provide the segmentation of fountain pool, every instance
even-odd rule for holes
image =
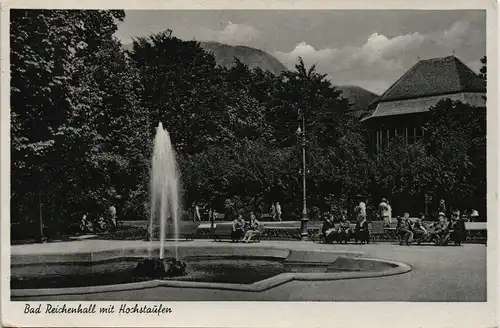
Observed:
[[[149,257],[150,247],[149,243],[141,243],[113,249],[104,249],[87,252],[48,254],[35,254],[31,256],[17,256],[12,258],[11,273],[11,292],[13,298],[34,297],[38,296],[104,293],[111,291],[130,290],[161,287],[171,287],[234,290],[254,292],[260,292],[294,280],[334,280],[385,276],[408,272],[412,269],[406,264],[382,260],[362,258],[362,253],[337,250],[304,250],[287,247],[267,246],[263,243],[239,245],[225,243],[201,242],[203,246],[194,242],[177,245],[178,256],[186,262],[187,268],[185,275],[174,277],[139,277],[133,274],[138,261]],[[176,248],[172,242],[164,242],[164,253],[167,258],[175,255]],[[159,254],[157,241],[153,246],[153,253]]]

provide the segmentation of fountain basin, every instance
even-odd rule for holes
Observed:
[[[131,272],[135,267],[148,253],[147,248],[136,247],[132,249],[124,248],[112,250],[72,254],[63,254],[58,258],[53,254],[45,258],[39,255],[34,258],[13,256],[11,270],[12,282],[11,299],[28,299],[38,296],[104,293],[111,291],[133,290],[162,287],[201,288],[258,292],[269,289],[293,280],[333,280],[388,276],[408,272],[411,268],[403,263],[374,259],[362,258],[359,252],[307,250],[257,246],[249,244],[238,247],[227,246],[201,247],[180,246],[178,250],[180,258],[187,263],[187,276],[162,279],[133,280],[127,272]],[[165,254],[173,255],[174,250],[166,247]],[[71,255],[75,255],[74,261],[70,261]]]

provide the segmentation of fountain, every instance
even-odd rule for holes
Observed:
[[[179,233],[178,229],[179,201],[179,172],[176,164],[175,153],[172,146],[169,133],[165,130],[160,122],[156,130],[150,178],[150,214],[148,231],[149,239],[149,257],[138,264],[135,271],[137,276],[154,278],[178,276],[186,274],[186,264],[178,260],[178,247],[177,242]],[[170,217],[174,224],[174,243],[175,257],[165,259],[164,254],[165,238],[167,221]],[[159,241],[160,241],[159,258],[153,257],[152,253],[153,229],[159,226],[160,230]]]

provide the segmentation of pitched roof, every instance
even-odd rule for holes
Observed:
[[[386,91],[379,99],[379,102],[406,99],[410,99],[443,94],[447,94],[459,92],[486,92],[484,81],[468,67],[457,58],[453,56],[437,58],[420,61],[411,68]]]
[[[377,117],[381,117],[426,112],[432,107],[436,105],[439,101],[447,98],[456,101],[461,101],[462,103],[466,103],[476,107],[484,107],[486,103],[483,93],[471,92],[463,92],[451,94],[433,96],[421,98],[398,100],[378,103],[373,113],[370,117],[366,117],[365,119]]]
[[[379,97],[372,101],[368,107],[367,111],[372,113],[361,119],[364,121],[376,117],[423,112],[428,111],[429,108],[437,103],[436,99],[453,98],[452,95],[456,95],[456,98],[474,105],[481,105],[481,99],[472,94],[477,93],[482,96],[486,91],[486,86],[483,80],[457,58],[453,56],[437,58],[420,61],[411,68]]]

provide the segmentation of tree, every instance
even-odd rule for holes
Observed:
[[[71,217],[81,211],[99,212],[109,202],[121,200],[121,204],[127,203],[143,182],[143,177],[135,171],[144,172],[147,151],[144,122],[137,96],[137,77],[113,35],[117,29],[116,22],[124,19],[124,11],[92,10],[13,10],[11,14],[11,32],[12,180],[13,221],[32,220],[38,215],[38,208],[45,225],[59,235],[71,222]]]
[[[486,84],[487,78],[487,57],[485,56],[483,56],[480,61],[482,65],[480,69],[480,76],[484,81]]]
[[[222,76],[222,68],[217,67],[213,56],[202,49],[197,41],[183,41],[172,36],[172,31],[168,30],[145,38],[139,38],[133,42],[133,48],[130,55],[139,70],[143,87],[143,107],[149,110],[149,121],[156,125],[160,120],[170,133],[176,149],[182,153],[194,154],[213,144],[229,144],[233,137],[227,127],[229,116],[227,112],[223,95],[224,88]]]
[[[482,207],[483,213],[486,208],[486,165],[487,161],[486,154],[486,108],[476,108],[460,102],[447,99],[438,103],[431,110],[431,116],[426,128],[428,137],[427,150],[438,162],[438,171],[436,180],[437,190],[441,197],[447,199],[455,207],[471,208]]]

